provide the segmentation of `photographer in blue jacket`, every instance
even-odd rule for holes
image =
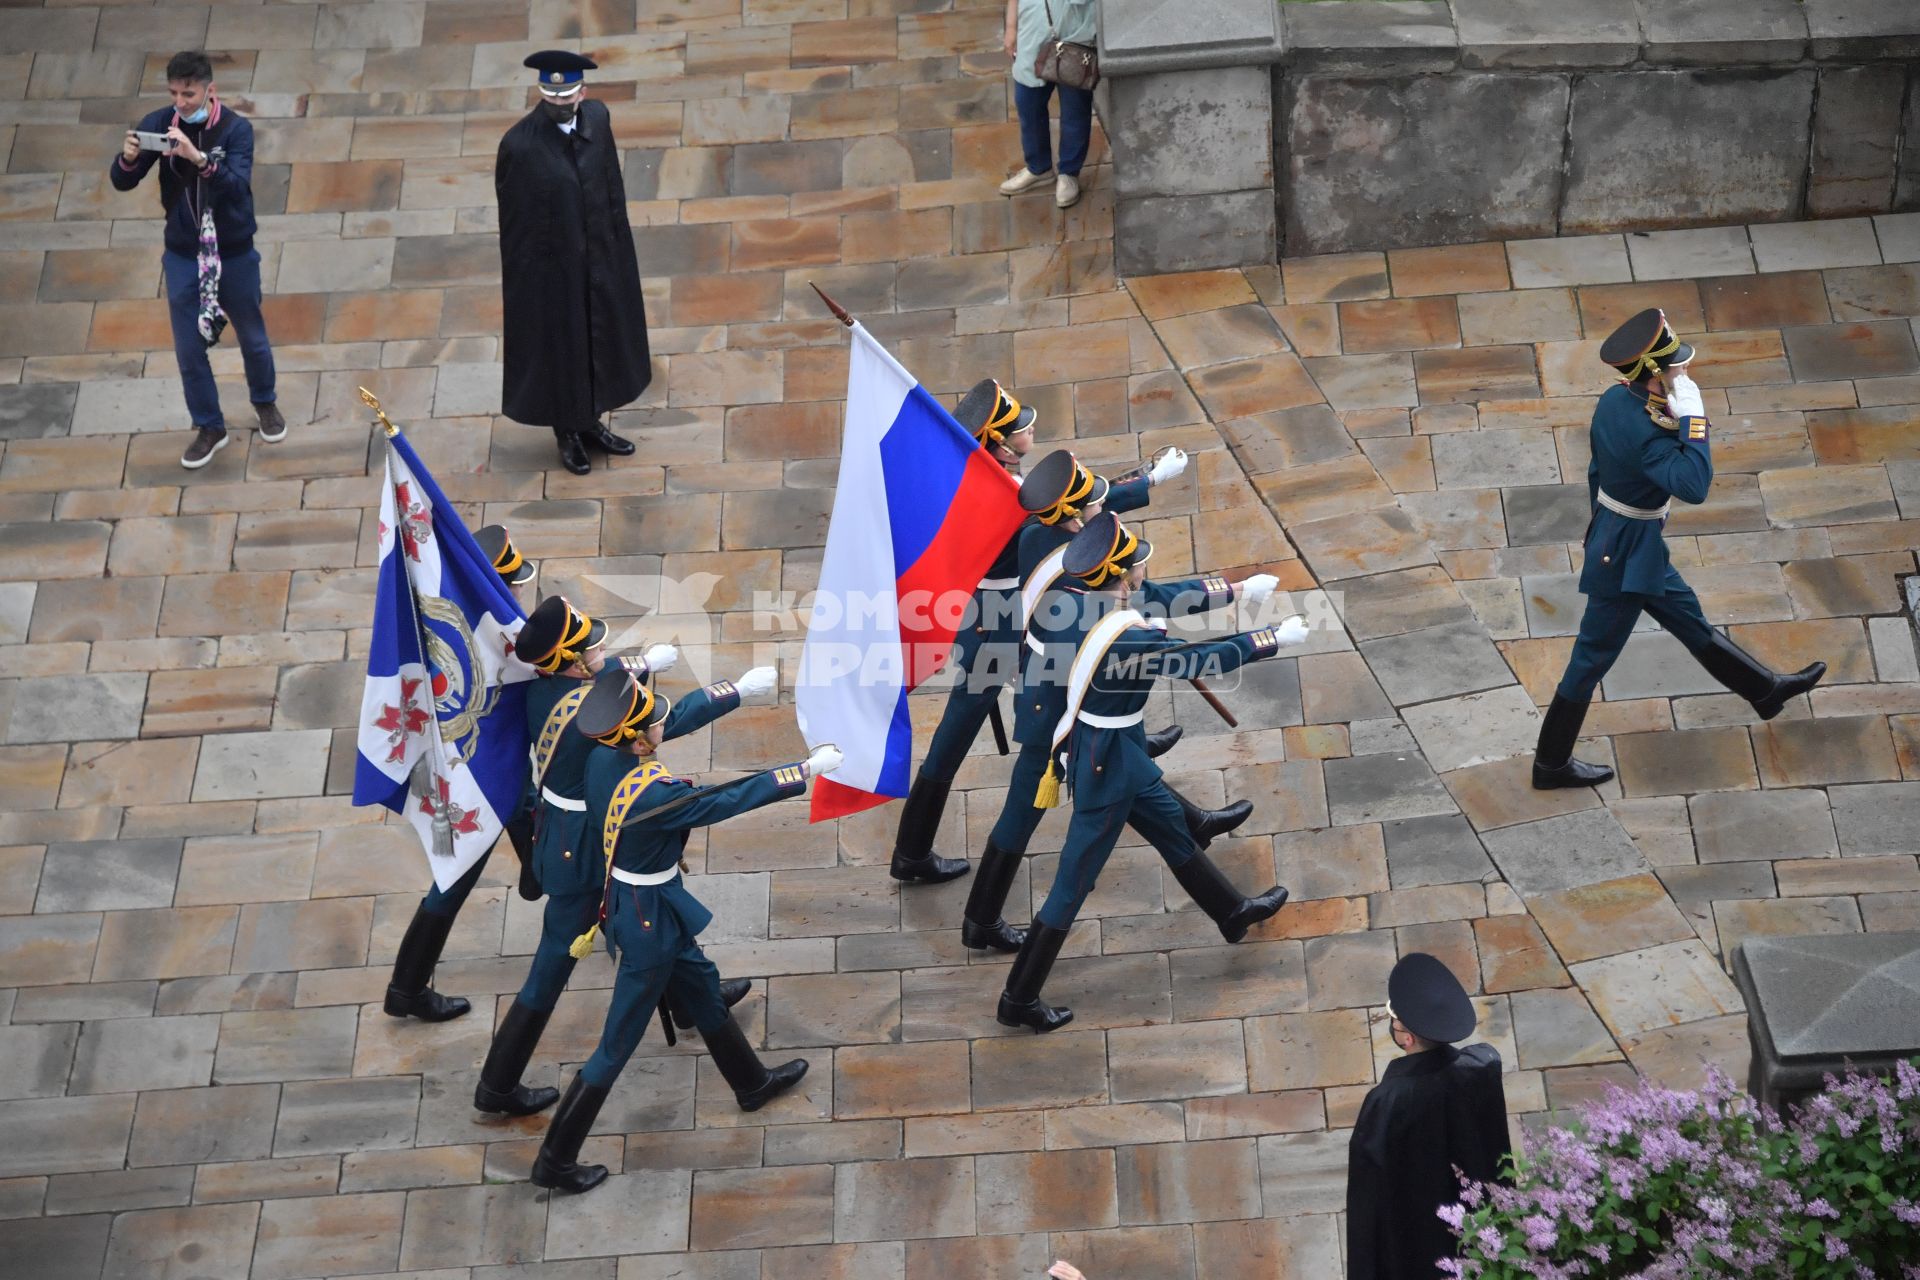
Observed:
[[[126,135],[109,175],[116,190],[132,190],[157,165],[161,203],[165,218],[163,266],[178,365],[195,437],[182,456],[182,467],[198,470],[227,443],[227,430],[207,352],[230,323],[238,341],[261,440],[273,443],[285,437],[286,423],[276,405],[274,361],[262,310],[262,288],[251,185],[254,145],[252,124],[218,100],[208,55],[193,51],[175,54],[165,71],[172,104],[148,113]]]

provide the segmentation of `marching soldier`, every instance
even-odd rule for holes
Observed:
[[[587,831],[599,833],[604,878],[599,918],[572,946],[576,958],[589,954],[595,932],[604,927],[618,966],[610,1009],[599,1045],[568,1086],[531,1172],[535,1185],[578,1193],[591,1189],[607,1178],[606,1167],[578,1163],[579,1150],[614,1082],[667,996],[686,1012],[743,1110],[752,1112],[800,1081],[809,1065],[801,1058],[770,1069],[761,1062],[723,1000],[718,973],[696,941],[713,916],[680,880],[680,864],[689,831],[805,791],[807,778],[837,768],[844,756],[833,746],[816,747],[806,761],[777,768],[720,786],[700,787],[672,775],[652,756],[664,735],[670,703],[624,673],[612,672],[598,679],[575,715],[576,728],[608,749],[591,752],[586,769]]]
[[[539,880],[547,895],[541,936],[527,978],[495,1033],[473,1097],[477,1111],[515,1115],[533,1114],[559,1099],[556,1088],[529,1089],[520,1080],[576,963],[569,950],[574,940],[596,922],[604,879],[604,859],[594,856],[596,833],[588,829],[585,773],[595,743],[573,726],[592,685],[558,676],[538,681],[539,703],[548,707],[535,733],[533,749],[537,818],[534,857]],[[777,674],[773,667],[755,667],[735,682],[718,681],[679,700],[664,717],[662,738],[669,741],[714,722],[739,706],[742,698],[772,690]],[[749,980],[735,979],[721,982],[722,999],[731,1008],[752,989]],[[623,682],[636,676],[629,666],[608,663],[597,679]],[[550,630],[529,641],[522,630],[521,655],[543,649]],[[564,629],[578,632],[580,616],[562,601],[567,616]],[[674,650],[664,644],[649,651],[658,659]],[[674,1011],[681,1026],[691,1026],[682,1010]],[[652,673],[642,666],[638,678],[645,679]],[[529,722],[536,709],[530,692]]]
[[[979,732],[998,705],[1000,688],[1017,675],[1019,646],[1020,533],[1010,538],[974,595],[972,626],[963,624],[956,636],[951,660],[956,676],[940,721],[902,809],[890,871],[895,880],[938,884],[967,873],[968,860],[943,858],[931,849],[954,777]],[[1018,459],[1030,449],[1037,411],[1018,402],[991,378],[976,383],[954,412],[956,418],[1003,467],[1017,475]],[[1144,506],[1151,485],[1175,478],[1186,467],[1186,455],[1174,449],[1146,475],[1113,488],[1104,498],[1109,509],[1123,511]]]
[[[1625,645],[1642,611],[1648,614],[1684,645],[1712,677],[1749,702],[1763,721],[1775,717],[1788,700],[1813,688],[1825,674],[1826,664],[1817,661],[1790,675],[1776,674],[1708,624],[1696,595],[1670,562],[1662,531],[1673,497],[1694,505],[1706,501],[1712,478],[1709,426],[1700,392],[1685,370],[1695,351],[1672,332],[1662,311],[1649,308],[1626,321],[1601,345],[1600,360],[1615,367],[1626,379],[1600,396],[1590,427],[1592,458],[1587,476],[1593,513],[1584,541],[1584,561],[1579,586],[1588,598],[1571,658],[1542,723],[1532,773],[1536,790],[1602,784],[1614,771],[1572,758],[1572,752],[1593,693]]]
[[[491,855],[490,849],[447,891],[434,885],[420,904],[399,948],[383,1007],[387,1014],[397,1017],[413,1016],[429,1022],[445,1021],[465,1014],[471,1006],[465,998],[440,996],[429,985],[456,915],[480,878]],[[503,525],[487,525],[474,534],[475,540],[511,593],[533,579],[536,566],[521,555]],[[533,901],[540,896],[532,863],[533,817],[524,804],[503,822],[503,829],[521,864],[518,889],[522,897]]]
[[[1088,629],[1074,659],[1063,713],[1053,733],[1039,798],[1043,806],[1057,802],[1055,760],[1064,748],[1074,810],[1052,887],[1025,938],[1007,978],[996,1016],[1002,1024],[1049,1032],[1070,1021],[1072,1011],[1043,1004],[1040,992],[1080,907],[1092,891],[1124,825],[1132,825],[1157,849],[1181,886],[1214,921],[1230,944],[1280,909],[1289,892],[1278,884],[1253,897],[1244,897],[1200,849],[1145,746],[1143,710],[1156,678],[1226,673],[1306,641],[1309,632],[1301,620],[1194,645],[1177,644],[1128,605],[1141,586],[1152,547],[1107,512],[1089,522],[1067,547],[1063,569],[1090,584],[1081,607],[1102,614]]]
[[[1020,653],[1013,736],[1020,745],[1001,814],[989,838],[963,915],[962,940],[970,948],[1018,952],[1025,933],[1007,924],[1001,913],[1030,838],[1045,814],[1034,802],[1048,759],[1052,733],[1065,706],[1067,671],[1087,624],[1075,598],[1085,594],[1088,583],[1064,573],[1065,549],[1086,522],[1099,516],[1110,490],[1109,481],[1088,472],[1068,450],[1058,450],[1044,458],[1022,483],[1019,500],[1032,517],[1017,536],[1021,578],[1020,621],[1026,637]],[[1235,585],[1215,576],[1167,583],[1143,582],[1138,597],[1159,616],[1182,617],[1224,606],[1239,597],[1258,605],[1277,587],[1277,578],[1262,573]],[[1220,810],[1205,810],[1169,786],[1200,849],[1246,820],[1253,809],[1243,800]],[[1183,731],[1178,724],[1144,737],[1147,758],[1156,759],[1178,741]]]
[[[1363,1102],[1349,1144],[1347,1275],[1352,1280],[1399,1280],[1440,1276],[1439,1260],[1457,1256],[1456,1242],[1436,1210],[1460,1200],[1460,1183],[1454,1171],[1482,1184],[1504,1179],[1510,1146],[1500,1055],[1485,1043],[1453,1047],[1473,1033],[1478,1015],[1460,982],[1439,959],[1424,953],[1409,953],[1396,964],[1387,980],[1391,1039],[1405,1056],[1390,1063]]]

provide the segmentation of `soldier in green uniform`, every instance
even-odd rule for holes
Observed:
[[[1600,396],[1592,421],[1588,481],[1593,514],[1586,533],[1580,589],[1588,598],[1571,658],[1542,723],[1532,773],[1535,789],[1578,787],[1605,782],[1613,770],[1574,759],[1572,751],[1593,694],[1621,652],[1643,611],[1673,635],[1715,679],[1749,702],[1763,721],[1776,717],[1788,699],[1811,690],[1825,674],[1827,664],[1817,661],[1788,676],[1773,672],[1709,624],[1695,594],[1671,563],[1662,532],[1673,497],[1694,505],[1706,501],[1713,476],[1708,422],[1699,390],[1685,371],[1695,351],[1672,332],[1662,311],[1649,308],[1626,321],[1601,345],[1600,360],[1615,367],[1626,379]]]
[[[556,674],[539,680],[529,693],[528,712],[533,741],[536,824],[534,859],[547,898],[541,936],[526,980],[497,1029],[475,1090],[474,1106],[484,1112],[518,1115],[535,1113],[559,1099],[557,1089],[529,1089],[520,1080],[576,963],[569,950],[575,939],[595,923],[604,885],[604,860],[597,855],[597,832],[588,830],[586,764],[597,745],[575,728],[576,717],[592,686],[587,681]],[[739,706],[742,698],[772,690],[778,673],[771,666],[752,668],[738,680],[711,683],[674,703],[663,721],[662,740],[675,739],[715,721]],[[559,597],[552,597],[537,629],[531,620],[520,636],[521,656],[545,652],[551,638],[566,632],[580,634],[582,617]],[[630,671],[643,681],[672,663],[672,645],[651,648],[656,667],[611,659],[603,670]],[[730,1008],[752,988],[746,979],[723,980],[722,1000]],[[586,638],[591,641],[599,621],[586,619]],[[684,1010],[674,1010],[680,1025],[689,1026]],[[532,718],[541,707],[547,708],[536,728]]]
[[[700,787],[670,774],[652,755],[664,736],[670,706],[629,673],[609,670],[599,677],[574,718],[577,730],[603,745],[591,753],[586,766],[587,830],[599,833],[605,877],[600,918],[618,967],[611,1003],[599,1046],[571,1082],[556,1111],[530,1176],[535,1185],[583,1193],[606,1179],[604,1166],[578,1164],[578,1152],[611,1088],[665,998],[670,997],[696,1027],[743,1110],[754,1111],[801,1080],[809,1065],[801,1058],[770,1069],[761,1062],[723,1000],[718,973],[697,942],[713,916],[682,882],[680,865],[689,831],[804,792],[807,778],[837,768],[843,755],[830,745],[816,748],[806,760],[718,786]],[[576,959],[591,951],[593,926],[572,947]]]
[[[1064,710],[1052,736],[1048,766],[1040,787],[1041,804],[1051,803],[1057,756],[1064,750],[1074,809],[1053,884],[1009,972],[996,1016],[1001,1024],[1048,1032],[1070,1021],[1072,1011],[1043,1004],[1040,992],[1078,911],[1092,891],[1124,825],[1131,825],[1149,839],[1182,887],[1216,924],[1227,942],[1238,942],[1252,926],[1276,914],[1289,892],[1277,885],[1253,897],[1244,897],[1197,845],[1181,810],[1146,751],[1142,722],[1145,703],[1157,678],[1223,674],[1306,641],[1309,632],[1301,619],[1201,644],[1180,645],[1128,605],[1144,581],[1151,544],[1125,528],[1112,513],[1103,513],[1073,538],[1063,559],[1064,571],[1090,583],[1080,607],[1098,616],[1087,628],[1072,664]]]
[[[1013,736],[1020,744],[1001,813],[990,835],[962,917],[962,941],[968,948],[1019,951],[1025,933],[1007,924],[1001,913],[1031,836],[1045,814],[1034,802],[1048,759],[1052,733],[1065,706],[1067,672],[1086,625],[1076,597],[1084,595],[1088,583],[1063,571],[1064,550],[1086,522],[1100,516],[1109,494],[1147,485],[1145,476],[1115,484],[1092,474],[1066,449],[1044,457],[1021,484],[1020,500],[1031,517],[1017,535],[1021,582],[1019,629],[1023,630]],[[1221,607],[1239,598],[1258,605],[1278,586],[1273,576],[1259,573],[1236,585],[1216,576],[1163,583],[1143,581],[1136,598],[1155,617],[1183,617]],[[1243,823],[1253,810],[1245,800],[1218,810],[1205,810],[1169,786],[1200,849]],[[1147,758],[1158,758],[1181,738],[1181,725],[1144,736]]]

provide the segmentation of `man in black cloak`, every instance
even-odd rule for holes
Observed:
[[[611,455],[631,455],[635,445],[608,430],[601,416],[639,397],[652,379],[644,306],[620,166],[606,105],[583,97],[583,73],[597,64],[575,52],[543,50],[524,60],[537,73],[543,101],[505,134],[498,149],[495,176],[499,215],[504,321],[503,413],[514,421],[553,428],[564,468],[577,475],[590,472],[589,445]]]
[[[1389,1064],[1364,1100],[1349,1142],[1347,1280],[1438,1280],[1438,1260],[1457,1256],[1457,1241],[1436,1210],[1460,1202],[1460,1183],[1453,1170],[1478,1183],[1504,1180],[1510,1147],[1499,1053],[1486,1043],[1453,1048],[1475,1030],[1476,1013],[1462,985],[1440,960],[1426,953],[1409,953],[1391,971],[1388,986],[1391,1037],[1405,1055]]]

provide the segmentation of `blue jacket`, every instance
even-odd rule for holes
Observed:
[[[1157,679],[1220,676],[1278,652],[1277,640],[1270,628],[1192,645],[1147,626],[1128,628],[1109,649],[1082,702],[1081,711],[1103,717],[1127,716],[1142,710]],[[1146,753],[1145,730],[1140,722],[1118,730],[1076,723],[1067,739],[1068,775],[1075,807],[1099,807],[1124,803],[1162,777],[1162,771]]]
[[[604,861],[597,830],[588,831],[588,811],[563,809],[537,796],[542,780],[531,779],[539,818],[533,855],[542,887],[549,895],[589,894],[599,890],[604,878]],[[565,799],[585,801],[587,761],[598,744],[584,735],[570,722],[558,737],[544,782],[545,790]],[[689,694],[674,703],[665,721],[665,739],[670,740],[702,728],[739,706],[740,696],[731,682],[721,681]],[[527,710],[530,739],[537,742],[550,711],[566,693],[583,685],[581,681],[559,676],[541,676],[528,689]]]
[[[160,200],[165,215],[164,242],[167,251],[194,258],[199,252],[201,197],[212,207],[220,256],[233,257],[251,251],[257,227],[250,184],[254,149],[253,127],[246,119],[216,99],[205,124],[181,124],[182,132],[212,158],[204,174],[182,159],[142,150],[130,165],[117,154],[110,163],[109,177],[116,190],[133,190],[158,161]],[[176,111],[170,105],[148,113],[134,127],[141,131],[163,133],[177,121]]]
[[[629,819],[690,794],[696,797],[668,812],[625,828],[619,833],[614,864],[622,870],[643,874],[663,872],[680,861],[691,829],[718,822],[806,790],[805,769],[794,763],[723,786],[700,788],[687,779],[666,776],[649,784],[632,802]],[[710,923],[713,916],[686,886],[682,875],[657,886],[636,886],[609,880],[607,893],[631,895],[637,929],[620,928],[612,939],[639,967],[668,963]],[[621,782],[644,763],[629,752],[596,745],[585,768],[588,829],[603,834],[607,811]],[[604,854],[594,859],[604,872]],[[623,919],[608,912],[609,922]]]
[[[1706,501],[1713,476],[1710,446],[1703,429],[1699,439],[1683,438],[1684,432],[1664,428],[1648,417],[1645,393],[1622,383],[1600,395],[1590,428],[1592,458],[1587,475],[1593,515],[1585,537],[1585,561],[1578,587],[1587,595],[1664,594],[1669,565],[1662,520],[1643,520],[1620,515],[1598,503],[1599,490],[1625,505],[1656,510],[1671,497],[1692,505]]]

